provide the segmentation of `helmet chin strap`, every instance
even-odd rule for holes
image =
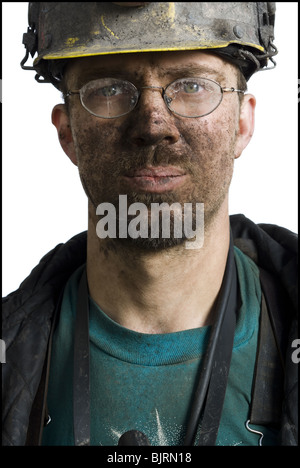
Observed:
[[[208,347],[200,371],[198,383],[191,408],[184,442],[185,446],[193,445],[196,439],[199,425],[200,431],[198,438],[198,445],[214,445],[217,437],[224,401],[231,359],[236,320],[236,312],[239,304],[236,267],[234,257],[232,234],[230,232],[230,243],[225,271],[221,287],[216,304],[216,319],[211,331]],[[90,405],[89,352],[89,320],[88,291],[86,271],[84,271],[79,285],[75,326],[74,347],[73,407],[75,445],[90,445]],[[133,445],[151,445],[147,437],[141,431],[131,430],[122,435],[119,440],[118,446]]]
[[[230,45],[226,47],[212,50],[210,50],[210,53],[217,55],[229,62],[238,67],[245,78],[247,82],[254,73],[271,69],[276,67],[276,63],[273,57],[277,55],[278,51],[275,45],[270,41],[268,53],[265,54],[255,55],[249,50],[245,47],[241,47],[236,45]],[[268,59],[272,62],[273,66],[271,67],[265,67],[267,63]]]

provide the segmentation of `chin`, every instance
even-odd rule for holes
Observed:
[[[126,238],[118,239],[114,239],[114,242],[125,249],[132,250],[138,250],[146,252],[157,252],[162,251],[183,245],[184,245],[187,239],[185,238],[145,238],[139,237],[135,239],[129,237]]]

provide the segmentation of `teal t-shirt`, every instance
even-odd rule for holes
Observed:
[[[90,353],[91,417],[91,445],[116,446],[121,435],[128,430],[139,430],[146,434],[152,446],[178,446],[183,444],[189,411],[194,394],[201,362],[207,346],[210,330],[210,326],[167,334],[143,334],[124,328],[109,318],[90,297]],[[258,269],[254,263],[238,249],[234,247],[242,304],[238,313],[231,364],[224,404],[216,445],[225,446],[257,446],[260,435],[247,431],[245,424],[248,419],[257,343],[261,295]],[[65,288],[58,326],[54,334],[48,396],[48,408],[52,421],[44,430],[43,445],[74,445],[72,387],[74,321],[75,317],[78,285],[84,266],[72,275]],[[276,445],[276,431],[256,426],[252,428],[264,432],[263,445]]]

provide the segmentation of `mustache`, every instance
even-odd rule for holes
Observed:
[[[121,153],[116,157],[112,158],[110,166],[113,166],[113,173],[117,176],[125,175],[130,172],[149,167],[173,166],[177,166],[182,169],[188,174],[193,174],[193,168],[190,156],[185,153],[174,152],[174,150],[169,150],[156,148],[152,151],[146,150],[140,150],[131,155],[127,152]]]

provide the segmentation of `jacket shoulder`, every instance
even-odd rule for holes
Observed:
[[[280,282],[293,305],[294,312],[298,310],[298,235],[283,227],[271,224],[256,224],[243,215],[234,215],[230,217],[230,222],[234,240],[234,244],[251,257],[258,266],[271,274]]]
[[[279,438],[279,445],[298,445],[298,379],[297,364],[292,360],[293,344],[298,337],[298,236],[287,229],[276,225],[268,224],[261,224],[257,225],[242,215],[233,215],[230,220],[235,244],[259,266],[263,280],[266,271],[270,286],[264,281],[264,291],[268,304],[268,309],[277,346],[282,350],[285,376],[283,385],[284,391]],[[282,341],[285,346],[280,346]],[[283,341],[279,338],[284,336]]]
[[[38,388],[46,355],[52,320],[58,300],[66,282],[75,269],[86,261],[86,233],[81,233],[64,244],[60,244],[45,255],[27,278],[23,281],[18,290],[14,291],[3,299],[3,314],[2,325],[3,337],[6,347],[6,362],[3,368],[2,414],[3,440],[3,445],[25,445],[30,410]]]

